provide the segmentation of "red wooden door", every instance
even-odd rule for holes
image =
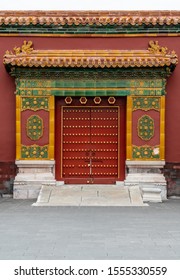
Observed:
[[[88,154],[87,154],[90,149],[90,109],[86,108],[79,108],[81,107],[72,108],[68,107],[63,109],[63,177],[68,178],[89,178]]]
[[[118,153],[119,146],[118,142],[119,126],[118,128],[119,120],[118,107],[65,107],[63,109],[63,153],[62,157],[63,167],[63,177],[65,182],[72,183],[114,183],[118,177]]]

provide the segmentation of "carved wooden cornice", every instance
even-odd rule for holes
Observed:
[[[64,26],[67,25],[71,26],[74,25],[78,26],[81,25],[108,25],[106,24],[123,26],[130,25],[158,25],[176,25],[180,23],[180,11],[0,11],[0,25],[14,25],[14,24],[22,26],[27,25],[60,25]]]
[[[120,68],[149,67],[162,67],[166,66],[169,67],[174,66],[178,63],[177,54],[173,51],[170,52],[166,47],[160,47],[157,41],[150,41],[148,50],[34,50],[33,45],[31,41],[24,41],[23,47],[15,47],[12,52],[7,51],[4,57],[4,65],[11,67],[36,67],[45,68],[43,67],[52,68],[60,68],[64,67],[69,68],[79,67],[86,68]]]

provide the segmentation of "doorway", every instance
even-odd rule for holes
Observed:
[[[102,101],[102,106],[93,105],[93,98],[88,98],[87,105],[78,104],[78,98],[73,98],[74,103],[71,105],[65,105],[62,99],[57,101],[56,108],[56,178],[65,182],[65,184],[114,184],[118,181],[124,179],[125,152],[125,134],[124,130],[125,116],[125,106],[123,106],[124,101],[119,99],[119,104],[113,106],[109,105],[106,97]]]

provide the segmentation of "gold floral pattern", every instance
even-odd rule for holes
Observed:
[[[154,121],[151,117],[147,115],[143,115],[143,116],[139,118],[138,122],[138,126],[137,128],[138,132],[138,136],[143,140],[146,141],[151,139],[154,135]]]

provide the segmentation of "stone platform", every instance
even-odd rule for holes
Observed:
[[[43,185],[40,192],[36,203],[33,204],[33,206],[145,206],[148,204],[143,203],[141,192],[138,186],[134,186],[128,187],[113,185],[71,185],[53,186]]]

